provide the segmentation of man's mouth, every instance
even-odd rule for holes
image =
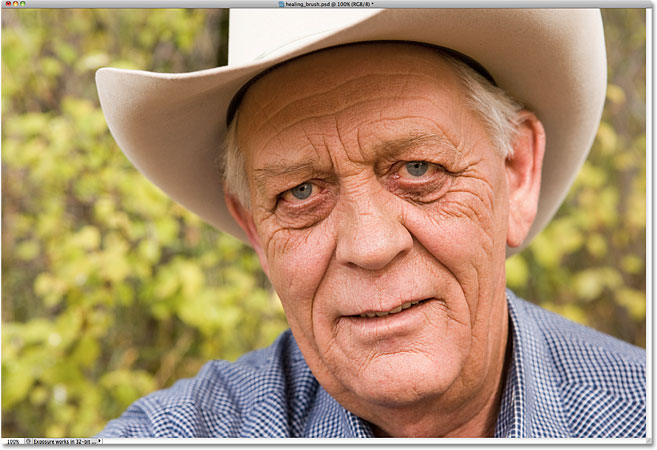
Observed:
[[[382,311],[362,313],[357,317],[366,318],[383,317],[392,314],[396,314],[402,311],[410,308],[416,305],[421,304],[432,299],[423,299],[425,300],[412,301],[404,303],[389,311]]]

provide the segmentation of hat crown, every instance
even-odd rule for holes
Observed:
[[[313,41],[366,19],[378,13],[379,9],[281,9],[231,9],[229,20],[228,63],[232,65],[246,64],[269,58],[275,58],[279,53],[292,51],[307,45],[309,41]]]

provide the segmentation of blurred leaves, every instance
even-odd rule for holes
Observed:
[[[279,301],[267,283],[254,253],[235,238],[219,233],[165,197],[131,166],[111,138],[98,104],[94,78],[95,69],[105,65],[165,72],[182,72],[219,66],[226,63],[227,13],[220,10],[66,10],[3,10],[2,19],[2,430],[3,436],[35,437],[90,436],[100,431],[107,421],[120,415],[131,402],[180,378],[194,376],[203,363],[214,358],[233,359],[250,350],[268,345],[287,326]],[[645,345],[645,15],[643,10],[604,10],[610,68],[607,105],[594,147],[564,205],[548,228],[537,237],[529,249],[507,260],[508,284],[522,296],[566,316],[640,345]]]
[[[603,10],[608,59],[608,83],[606,105],[593,147],[564,203],[553,220],[526,250],[510,258],[506,263],[508,285],[520,295],[567,317],[645,348],[646,280],[646,233],[645,60],[645,11],[640,9]]]
[[[2,191],[2,274],[2,386],[3,436],[90,436],[100,431],[107,421],[120,415],[131,402],[180,378],[194,376],[205,361],[216,358],[233,359],[250,350],[268,345],[286,326],[283,311],[260,270],[255,254],[242,243],[209,227],[164,196],[130,165],[110,136],[96,96],[94,73],[99,66],[110,65],[161,71],[189,71],[223,65],[221,39],[225,38],[226,11],[214,10],[8,10],[3,14],[2,55]]]

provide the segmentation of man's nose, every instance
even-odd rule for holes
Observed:
[[[401,212],[394,205],[395,201],[389,198],[383,193],[379,192],[348,199],[343,201],[343,216],[340,222],[337,239],[336,256],[338,262],[347,265],[352,264],[367,270],[378,270],[384,268],[398,255],[409,251],[413,245],[413,238],[402,222]]]

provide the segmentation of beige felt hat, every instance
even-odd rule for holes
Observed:
[[[606,58],[601,14],[598,9],[288,9],[236,9],[230,11],[229,36],[229,61],[228,66],[188,73],[168,74],[102,67],[96,74],[100,102],[112,135],[130,161],[150,180],[172,198],[217,228],[246,241],[245,235],[228,213],[223,197],[222,183],[214,165],[226,130],[227,109],[242,86],[262,71],[288,59],[324,48],[355,42],[386,40],[414,41],[450,48],[470,57],[486,68],[498,85],[535,112],[546,129],[547,143],[538,213],[525,245],[547,224],[564,198],[592,143],[599,123],[606,91]]]

